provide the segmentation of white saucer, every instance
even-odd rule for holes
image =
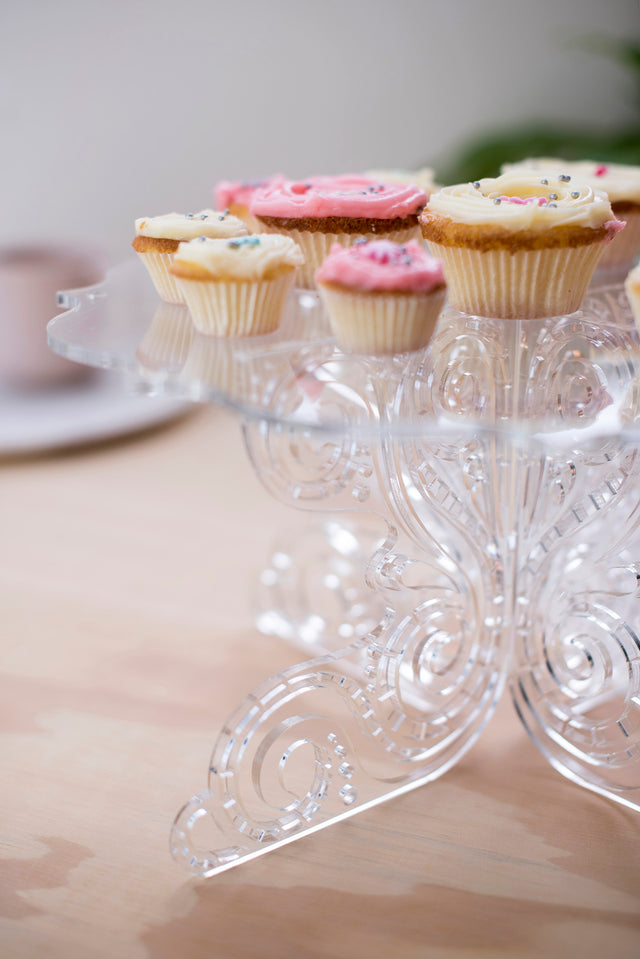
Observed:
[[[0,455],[26,453],[79,445],[122,436],[146,429],[177,417],[194,408],[193,404],[170,398],[132,394],[119,376],[93,370],[87,378],[72,384],[41,391],[22,391],[0,388]]]

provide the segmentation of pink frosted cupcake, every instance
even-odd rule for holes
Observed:
[[[232,215],[242,220],[246,225],[251,233],[261,233],[261,228],[250,212],[250,204],[254,194],[258,191],[281,182],[285,179],[282,175],[275,175],[268,178],[250,181],[230,181],[224,180],[219,182],[214,189],[214,197],[216,209],[227,210]]]
[[[418,215],[427,201],[427,195],[413,184],[383,183],[362,175],[346,175],[331,177],[314,177],[304,181],[283,181],[255,194],[249,207],[263,232],[276,232],[290,236],[300,245],[305,257],[305,266],[298,271],[296,282],[298,286],[311,289],[315,286],[314,275],[335,242],[347,248],[357,239],[386,238],[400,243],[420,237]]]
[[[430,340],[445,300],[446,290],[442,266],[415,241],[399,244],[386,240],[360,241],[348,248],[335,244],[317,272],[315,278],[338,344],[347,351],[371,354],[400,353],[424,348]]]

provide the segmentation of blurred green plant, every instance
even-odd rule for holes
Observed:
[[[598,37],[590,37],[579,40],[580,46],[592,52],[604,54],[632,72],[636,86],[634,100],[637,114],[634,122],[623,130],[594,131],[538,122],[496,131],[474,139],[463,145],[437,166],[435,179],[442,184],[460,183],[498,174],[501,164],[536,157],[551,156],[569,160],[589,159],[635,165],[640,165],[640,43],[619,41]]]

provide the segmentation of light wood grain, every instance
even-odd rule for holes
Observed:
[[[478,744],[455,769],[434,783],[210,880],[193,882],[169,857],[168,836],[172,818],[188,796],[204,787],[209,754],[219,727],[241,698],[265,677],[304,657],[279,640],[259,635],[252,624],[251,585],[278,529],[308,520],[273,502],[259,484],[244,454],[237,419],[205,408],[176,425],[130,440],[71,453],[0,463],[0,605],[2,626],[0,724],[1,826],[0,955],[18,959],[115,957],[165,959],[225,957],[473,957],[637,957],[640,953],[640,817],[565,781],[543,762],[505,700]]]

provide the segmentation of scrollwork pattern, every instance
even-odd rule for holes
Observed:
[[[448,769],[473,744],[496,704],[505,675],[500,626],[490,630],[491,642],[486,642],[487,616],[483,596],[469,588],[469,577],[438,554],[414,560],[400,551],[392,529],[371,558],[365,578],[389,600],[385,616],[370,633],[344,650],[302,664],[275,676],[252,693],[225,724],[212,753],[208,790],[189,802],[176,819],[172,841],[173,854],[198,875],[214,874],[242,858],[248,858],[431,779]],[[203,848],[199,834],[204,824],[214,838],[211,848]]]
[[[208,788],[180,812],[173,831],[173,853],[199,875],[209,875],[441,775],[471,746],[495,707],[508,671],[514,703],[533,739],[558,769],[582,784],[640,810],[640,653],[636,606],[640,593],[640,452],[607,417],[631,406],[637,393],[633,359],[637,337],[618,294],[592,290],[588,311],[542,321],[493,321],[447,312],[429,351],[390,359],[344,356],[327,342],[302,347],[268,397],[269,420],[245,425],[246,446],[260,478],[277,497],[295,506],[371,513],[384,519],[387,531],[363,570],[363,581],[383,607],[376,625],[345,647],[276,675],[251,694],[228,720],[213,750]],[[211,829],[211,842],[197,837],[204,823]],[[296,410],[304,410],[304,427],[295,425]]]
[[[629,538],[620,533],[624,546],[613,546],[604,524],[594,524],[588,536],[569,535],[548,561],[529,576],[522,576],[527,590],[526,616],[517,645],[511,687],[516,708],[537,745],[561,772],[583,785],[640,810],[640,622],[638,615],[640,542],[636,517],[629,516],[626,532],[635,525],[635,533]]]

